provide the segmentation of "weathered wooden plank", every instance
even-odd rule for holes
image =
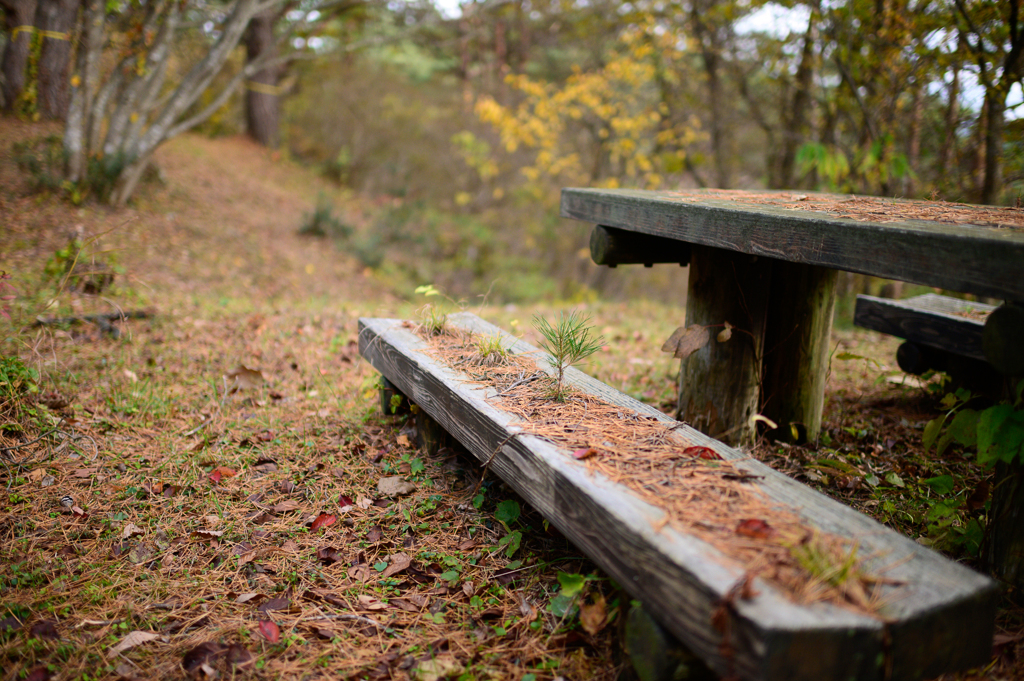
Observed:
[[[1024,230],[939,223],[932,221],[909,221],[890,223],[863,222],[819,213],[759,205],[740,205],[726,199],[707,198],[696,202],[682,202],[670,191],[617,190],[569,188],[562,190],[561,215],[568,218],[755,255],[849,271],[1003,299],[1024,300]]]
[[[960,300],[935,294],[927,294],[899,301],[863,295],[857,296],[854,320],[855,325],[942,350],[984,361],[985,357],[982,342],[984,318],[968,317],[963,314],[972,311],[986,313],[995,310],[994,306]]]
[[[1024,298],[1020,301],[1007,301],[991,313],[986,321],[982,339],[986,360],[1001,373],[1008,376],[1024,376]]]
[[[658,237],[597,225],[592,231],[590,241],[591,257],[595,264],[616,267],[621,264],[642,264],[649,266],[659,263],[677,263],[682,266],[688,264],[690,259],[690,248],[688,244],[675,240]]]
[[[678,429],[685,440],[712,448],[743,471],[764,477],[760,486],[769,499],[801,516],[810,526],[855,540],[868,568],[899,583],[884,587],[882,621],[826,604],[796,606],[774,588],[758,580],[756,598],[736,603],[731,642],[736,652],[731,661],[721,657],[720,638],[710,623],[712,613],[744,571],[708,544],[659,523],[664,512],[637,499],[624,488],[588,471],[585,465],[545,441],[517,430],[512,417],[486,400],[495,390],[466,384],[462,375],[423,354],[424,343],[398,320],[361,319],[360,351],[373,365],[482,461],[494,456],[490,467],[657,616],[684,644],[720,673],[732,671],[747,679],[917,679],[979,664],[989,657],[997,591],[992,581],[950,561],[865,517],[688,427]],[[571,368],[566,379],[577,388],[643,415],[674,423],[669,417]],[[474,331],[506,336],[516,353],[543,353],[470,315],[455,315],[451,322]]]

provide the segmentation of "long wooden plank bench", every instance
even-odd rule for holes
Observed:
[[[906,343],[900,346],[897,357],[900,368],[909,373],[920,374],[928,370],[947,370],[951,355],[968,358],[978,363],[986,362],[983,340],[985,321],[996,306],[962,300],[932,293],[901,300],[894,300],[863,295],[857,296],[854,318],[855,325],[904,339]]]
[[[987,661],[991,646],[997,590],[993,581],[949,560],[715,440],[692,429],[574,369],[567,370],[567,382],[576,389],[650,419],[658,419],[680,443],[707,446],[748,476],[743,484],[756,485],[772,504],[796,514],[807,526],[856,542],[865,569],[885,576],[879,611],[875,617],[825,603],[798,605],[762,579],[755,580],[756,593],[748,600],[730,600],[729,594],[744,577],[745,568],[704,541],[665,525],[665,512],[639,499],[623,486],[589,470],[586,464],[541,438],[524,432],[512,415],[501,410],[495,389],[468,382],[469,377],[439,362],[426,352],[427,344],[404,321],[388,319],[360,319],[359,348],[364,357],[395,386],[498,475],[656,616],[678,639],[719,673],[766,680],[922,679]],[[470,314],[453,315],[448,323],[473,332],[502,336],[513,353],[545,354]],[[728,646],[713,624],[714,614],[726,602],[731,602]]]

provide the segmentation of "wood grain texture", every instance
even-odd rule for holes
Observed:
[[[692,247],[686,308],[686,324],[710,327],[712,340],[680,362],[679,418],[704,433],[734,445],[752,445],[756,435],[753,418],[758,413],[760,396],[761,361],[772,264],[769,260],[698,245]],[[718,342],[717,337],[726,321],[735,327],[728,342]]]
[[[855,325],[942,350],[984,361],[985,357],[982,340],[984,320],[965,316],[961,313],[973,311],[990,312],[995,308],[989,305],[964,301],[935,294],[927,294],[899,301],[862,295],[857,296],[854,320]]]
[[[710,198],[696,202],[682,202],[669,191],[617,190],[568,188],[562,190],[561,216],[743,253],[855,272],[1002,299],[1024,300],[1024,278],[1021,274],[1024,257],[1024,230],[948,224],[931,221],[910,221],[891,223],[862,222],[820,213],[764,206],[741,206],[728,200]]]
[[[719,652],[720,637],[709,622],[720,601],[743,574],[743,569],[707,544],[666,526],[658,530],[664,512],[637,499],[621,486],[589,471],[585,464],[540,438],[522,433],[511,417],[489,401],[495,390],[466,384],[462,375],[426,356],[423,342],[398,320],[360,319],[360,353],[482,461],[495,455],[490,468],[649,609],[674,635],[721,674],[732,670],[746,679],[883,679],[887,667],[892,678],[919,679],[979,664],[989,657],[997,592],[992,581],[948,560],[904,537],[688,427],[678,428],[679,441],[708,446],[746,472],[764,477],[760,487],[770,500],[800,515],[811,526],[855,540],[869,568],[899,583],[884,587],[882,621],[822,603],[799,607],[762,580],[755,580],[758,596],[737,603],[733,620],[734,659],[726,661]],[[674,420],[572,368],[565,377],[575,388],[674,426]],[[505,336],[514,352],[535,354],[543,366],[543,353],[470,315],[454,315],[451,323],[474,331]]]
[[[1024,302],[1007,301],[991,313],[986,321],[982,335],[982,343],[986,360],[1001,373],[1008,376],[1024,376]]]
[[[764,368],[760,412],[780,426],[771,436],[789,442],[815,440],[820,431],[829,358],[831,333],[836,294],[837,271],[826,268],[775,260],[772,264],[771,285],[763,350]]]
[[[680,265],[688,265],[690,258],[690,246],[684,242],[598,225],[592,231],[590,241],[591,257],[595,264],[615,267],[621,264],[643,264],[648,266],[660,263],[676,263]]]

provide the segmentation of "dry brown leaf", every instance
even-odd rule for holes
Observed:
[[[593,604],[585,604],[580,606],[580,612],[579,616],[581,625],[588,634],[595,635],[601,631],[607,624],[607,616],[605,600],[602,594],[595,594]]]
[[[134,536],[143,535],[145,531],[133,523],[129,522],[123,528],[121,534],[121,539],[128,539]]]
[[[464,669],[463,665],[450,656],[441,656],[421,662],[413,671],[413,678],[417,681],[439,681],[443,679],[456,676],[461,673]]]
[[[374,597],[364,594],[362,594],[357,597],[357,602],[362,609],[371,611],[382,610],[386,609],[388,607],[383,603]]]
[[[679,327],[663,345],[661,349],[665,352],[672,352],[675,358],[683,359],[706,345],[710,340],[711,335],[709,330],[703,326],[694,324],[686,327]]]
[[[243,364],[239,364],[236,368],[226,374],[226,378],[230,381],[230,387],[229,392],[235,392],[239,390],[247,390],[257,388],[262,385],[266,380],[260,370],[247,367]]]
[[[401,496],[412,492],[417,488],[413,484],[405,480],[400,476],[390,476],[379,480],[377,488],[379,493],[385,496],[390,497]]]
[[[161,635],[153,632],[140,631],[136,630],[128,634],[116,645],[109,650],[107,654],[108,658],[112,658],[124,651],[142,644],[162,638]]]
[[[406,553],[396,553],[391,556],[390,563],[381,576],[384,579],[390,578],[394,575],[407,569],[411,564],[411,559]]]
[[[718,333],[717,337],[717,341],[721,343],[727,341],[731,338],[733,326],[727,321],[724,324],[724,329]]]
[[[300,502],[292,499],[287,499],[277,504],[269,509],[275,513],[284,513],[294,511],[300,507]]]

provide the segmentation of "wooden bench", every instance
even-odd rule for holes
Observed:
[[[994,373],[994,369],[988,364],[984,349],[983,336],[986,320],[997,307],[930,293],[902,300],[894,300],[863,295],[857,296],[854,318],[855,325],[904,339],[897,353],[897,361],[901,369],[908,373],[919,375],[931,370],[962,374]]]
[[[815,439],[820,427],[837,272],[843,270],[996,298],[1008,301],[991,315],[987,325],[995,329],[985,357],[1006,375],[1024,374],[1024,228],[1019,211],[929,202],[913,202],[786,192],[657,191],[568,188],[562,191],[561,216],[596,224],[591,240],[593,260],[600,264],[682,262],[680,246],[684,246],[690,264],[685,323],[720,327],[727,320],[741,332],[742,342],[710,343],[682,361],[678,415],[690,425],[734,444],[750,444],[755,436],[753,415],[761,413],[780,425],[776,435],[785,438],[794,430]],[[1013,220],[1018,229],[998,225]]]
[[[717,672],[756,680],[921,679],[983,663],[990,655],[997,590],[993,581],[957,564],[707,436],[696,431],[574,369],[567,370],[567,382],[576,389],[648,419],[666,423],[666,432],[681,443],[708,446],[744,474],[744,485],[756,485],[773,505],[793,512],[809,527],[855,542],[868,570],[885,576],[877,618],[825,603],[798,605],[764,580],[755,580],[756,595],[748,600],[730,599],[730,594],[745,576],[744,567],[701,540],[665,524],[665,512],[639,499],[628,489],[588,469],[587,463],[516,425],[516,417],[503,411],[495,390],[469,381],[470,377],[439,362],[426,352],[427,344],[403,321],[386,319],[360,319],[360,353],[400,391],[500,477],[655,615],[666,628]],[[513,353],[548,356],[470,314],[453,315],[448,323],[471,332],[502,336]],[[730,602],[728,646],[714,624],[714,612]]]

